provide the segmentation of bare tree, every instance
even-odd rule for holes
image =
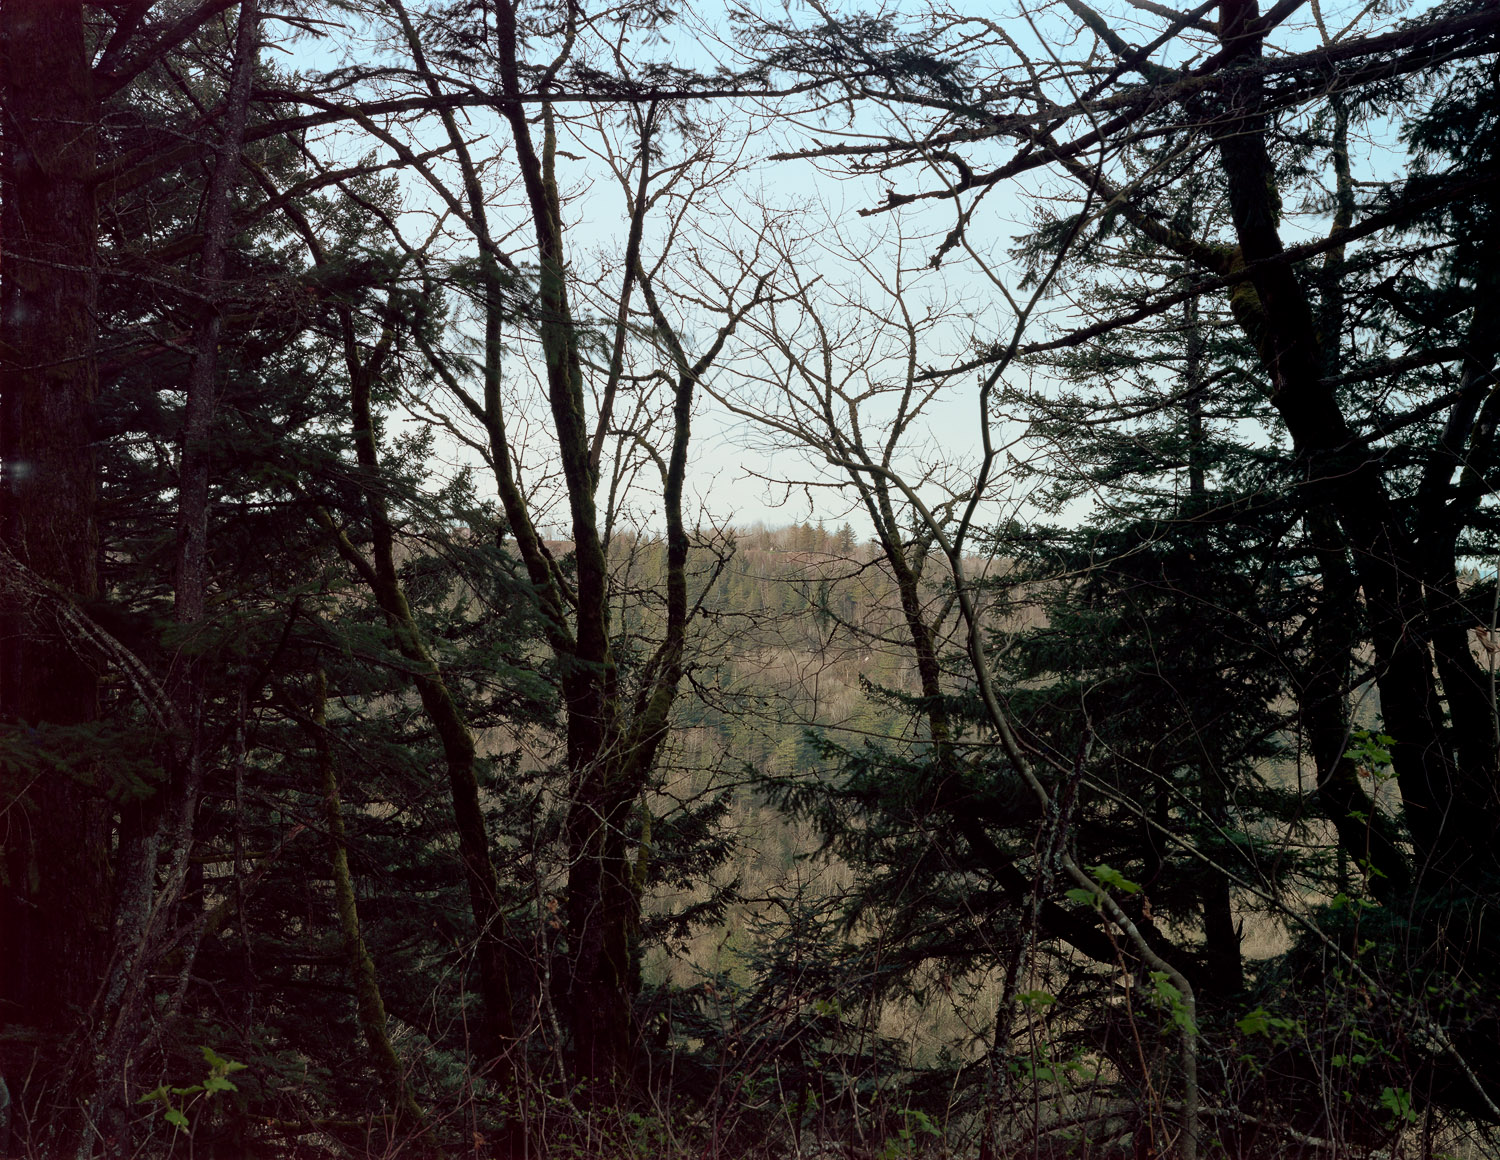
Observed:
[[[920,270],[907,265],[910,248],[900,237],[888,251],[826,244],[808,249],[843,259],[856,292],[832,287],[825,264],[783,246],[785,301],[755,314],[748,372],[734,390],[716,395],[725,406],[826,464],[835,486],[851,491],[876,530],[881,556],[894,578],[917,678],[926,742],[932,746],[931,771],[923,797],[959,835],[1000,891],[1026,914],[1019,936],[1008,950],[993,949],[1005,963],[999,1018],[991,1047],[993,1088],[1003,1087],[1019,990],[1038,936],[1060,939],[1101,964],[1159,972],[1180,995],[1183,1081],[1179,1151],[1196,1157],[1200,1130],[1194,989],[1186,976],[1073,858],[1068,830],[1078,776],[1053,790],[1037,775],[997,691],[985,641],[1001,627],[987,620],[968,570],[966,543],[979,520],[995,518],[1001,447],[994,425],[992,399],[1032,316],[1068,250],[1067,243],[1027,298],[1017,298],[995,270],[985,271],[1014,311],[1008,354],[982,376],[974,414],[979,458],[967,469],[950,445],[930,458],[912,450],[946,384],[922,375],[922,362],[945,319],[943,310],[922,300]],[[1040,823],[1026,870],[993,833],[983,805],[966,785],[962,730],[948,707],[955,688],[964,684],[979,693],[987,728],[1032,796]],[[1085,892],[1125,938],[1119,942],[1088,917],[1057,904],[1053,883],[1059,873]],[[991,1090],[981,1154],[995,1155],[1002,1091]],[[968,658],[960,673],[943,672],[950,632]],[[924,573],[935,565],[940,583],[924,582]],[[944,620],[956,611],[958,624],[948,629]]]
[[[468,305],[481,337],[472,363],[421,338],[428,366],[459,406],[450,428],[482,456],[498,489],[509,542],[525,566],[559,675],[566,733],[568,1016],[576,1072],[609,1088],[628,1081],[633,1067],[631,1013],[645,848],[639,830],[641,804],[667,731],[684,668],[695,595],[690,593],[684,491],[693,416],[701,384],[745,312],[759,302],[762,288],[748,271],[713,308],[716,334],[697,352],[682,339],[665,287],[669,256],[733,163],[715,134],[668,101],[634,96],[634,66],[624,47],[630,25],[576,7],[534,26],[512,5],[454,18],[435,13],[424,24],[396,3],[388,11],[406,49],[409,73],[431,101],[467,90],[469,75],[484,75],[495,88],[490,105],[509,139],[514,170],[481,153],[452,113],[438,113],[450,165],[414,164],[451,228],[475,254]],[[622,680],[611,621],[610,537],[626,506],[630,482],[642,473],[659,476],[656,504],[666,535],[663,634],[628,684]],[[624,250],[607,258],[613,285],[581,280],[570,263],[563,167],[571,140],[603,156],[624,199]],[[574,118],[552,103],[530,104],[573,73],[587,74],[595,59],[610,63],[620,91]],[[548,486],[555,478],[573,569],[566,570],[546,535]],[[370,119],[360,119],[367,132],[416,163],[416,144]],[[506,331],[536,362],[506,367]],[[546,43],[555,54],[535,66],[522,56]],[[520,392],[534,381],[536,405]],[[504,199],[519,196],[518,218]],[[674,140],[683,152],[668,161]]]
[[[1091,349],[1105,337],[1213,296],[1222,297],[1254,358],[1267,432],[1286,432],[1298,482],[1292,502],[1318,564],[1316,606],[1306,621],[1312,644],[1294,679],[1301,726],[1318,770],[1317,806],[1393,914],[1428,914],[1427,938],[1475,970],[1480,941],[1467,916],[1455,941],[1432,892],[1458,891],[1463,916],[1493,907],[1493,809],[1481,803],[1493,778],[1492,710],[1463,625],[1470,621],[1456,576],[1461,541],[1488,525],[1473,506],[1490,481],[1494,432],[1481,400],[1491,397],[1494,338],[1485,233],[1465,238],[1460,221],[1488,219],[1491,146],[1423,145],[1421,179],[1357,173],[1351,153],[1351,109],[1371,127],[1390,92],[1417,93],[1401,79],[1493,53],[1494,9],[1440,10],[1397,27],[1381,27],[1366,11],[1332,34],[1317,5],[1310,10],[1321,44],[1310,49],[1289,24],[1300,5],[1203,7],[1181,12],[1141,3],[1104,10],[1071,0],[1063,6],[1020,6],[1003,20],[934,8],[923,22],[851,22],[818,5],[803,24],[766,31],[788,64],[831,83],[845,61],[888,66],[878,81],[852,79],[843,90],[866,119],[842,126],[828,117],[784,155],[882,179],[862,214],[939,216],[929,260],[990,281],[1012,314],[1004,327],[975,334],[976,353],[914,373],[915,386],[978,379],[979,482],[997,461],[990,430],[998,384],[1017,361]],[[1361,786],[1350,744],[1352,660],[1369,647],[1410,845]],[[1464,256],[1447,317],[1417,312],[1392,289],[1421,258],[1381,232],[1435,229]],[[1027,197],[1035,225],[1017,255],[1046,294],[1021,304],[993,273],[1007,264],[985,214],[1004,195]],[[1483,1035],[1456,1045],[1444,1036],[1423,1068],[1452,1069],[1455,1101],[1482,1116],[1494,1115],[1494,1098],[1469,1060],[1492,1055]],[[1112,230],[1159,262],[1113,282],[1094,265]],[[1313,183],[1298,167],[1299,148],[1326,148],[1328,179],[1302,202],[1302,244],[1288,244],[1293,199]],[[973,491],[942,541],[962,606],[963,545],[981,493]],[[1401,331],[1421,351],[1392,359],[1371,320],[1390,309],[1415,324]],[[1182,213],[1182,190],[1206,180],[1224,204],[1220,217]],[[1009,747],[1003,702],[983,696],[988,721],[1024,781],[1031,755]],[[1395,415],[1361,413],[1355,400],[1393,397],[1349,389],[1382,382],[1406,393]],[[1194,1147],[1193,1036],[1186,1034],[1182,1151]],[[903,492],[924,528],[943,529],[950,513],[926,502],[914,477]],[[1381,439],[1419,440],[1417,472],[1397,471]],[[849,472],[900,480],[902,474],[859,454],[835,453]],[[1413,139],[1440,137],[1434,121],[1455,109],[1415,117]],[[980,693],[992,678],[976,639],[969,651]],[[824,457],[834,445],[822,429],[809,444]],[[1411,1016],[1395,979],[1385,999]],[[1213,399],[1204,379],[1187,391]],[[1120,407],[1122,430],[1139,413]],[[1468,491],[1453,475],[1467,464]]]

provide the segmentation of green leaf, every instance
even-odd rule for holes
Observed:
[[[1083,888],[1071,888],[1066,893],[1066,897],[1072,902],[1083,905],[1098,905],[1098,899],[1094,892]]]
[[[1392,764],[1392,757],[1389,747],[1395,744],[1395,739],[1386,733],[1373,733],[1362,730],[1355,730],[1350,734],[1352,745],[1345,753],[1344,757],[1369,766],[1388,766]]]
[[[181,1129],[187,1129],[189,1125],[186,1115],[180,1109],[174,1108],[169,1108],[165,1113],[164,1117],[167,1122],[176,1126]]]
[[[1152,971],[1149,976],[1153,984],[1157,997],[1163,1001],[1172,1002],[1182,1002],[1182,992],[1171,980],[1166,971]]]
[[[1171,1014],[1173,1022],[1182,1030],[1190,1034],[1197,1034],[1197,1028],[1188,1011],[1182,991],[1172,983],[1166,972],[1154,971],[1149,976],[1155,990],[1155,996],[1157,1003],[1168,1008]]]
[[[1236,1025],[1241,1032],[1248,1034],[1265,1034],[1269,1031],[1268,1014],[1264,1008],[1257,1008],[1238,1020]]]
[[[1090,868],[1090,872],[1095,879],[1105,886],[1118,889],[1129,894],[1137,893],[1140,889],[1139,885],[1125,878],[1123,874],[1108,865],[1101,864]]]
[[[238,1090],[237,1086],[231,1081],[224,1077],[215,1075],[207,1078],[203,1085],[203,1089],[209,1092],[234,1091]]]
[[[1417,1120],[1417,1114],[1412,1106],[1409,1094],[1402,1088],[1385,1087],[1382,1092],[1380,1099],[1381,1104],[1394,1118],[1413,1123]]]
[[[1038,1007],[1043,1007],[1055,1004],[1057,1000],[1055,996],[1044,990],[1031,990],[1017,995],[1018,1001],[1029,1006]]]

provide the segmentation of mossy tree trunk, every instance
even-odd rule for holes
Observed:
[[[426,1127],[425,1117],[415,1101],[402,1064],[387,1031],[387,1016],[373,958],[363,939],[347,847],[347,841],[339,792],[337,761],[326,730],[327,681],[322,669],[315,674],[315,692],[310,727],[316,755],[339,927],[355,1000],[357,1020],[366,1042],[372,1066],[383,1087],[394,1118],[397,1139]]]
[[[459,844],[459,856],[470,902],[483,1003],[484,1049],[494,1058],[500,1083],[508,1082],[514,1067],[515,1034],[507,946],[507,924],[480,798],[477,744],[466,717],[433,656],[414,617],[395,564],[396,531],[389,514],[380,478],[381,467],[371,393],[395,342],[395,331],[387,327],[373,348],[361,356],[350,309],[340,311],[341,337],[350,389],[351,419],[364,503],[372,538],[370,559],[366,559],[325,514],[323,518],[336,533],[340,551],[369,587],[389,626],[396,649],[409,664],[408,672],[440,741]],[[314,244],[314,252],[321,262],[321,252]]]

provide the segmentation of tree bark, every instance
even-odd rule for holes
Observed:
[[[1347,559],[1344,541],[1333,511],[1324,506],[1308,512],[1304,518],[1318,564],[1320,581],[1313,609],[1308,660],[1297,677],[1296,692],[1302,726],[1317,774],[1317,802],[1338,833],[1342,848],[1357,862],[1374,897],[1393,902],[1405,895],[1411,884],[1410,868],[1389,822],[1376,808],[1361,782],[1357,763],[1348,756],[1351,735],[1348,682],[1360,629],[1357,605],[1358,581]]]
[[[1274,167],[1267,148],[1261,79],[1251,74],[1229,72],[1224,83],[1230,109],[1214,126],[1243,262],[1254,266],[1255,309],[1236,310],[1259,350],[1272,386],[1272,402],[1286,423],[1304,468],[1303,501],[1309,510],[1326,503],[1338,514],[1365,598],[1386,731],[1396,739],[1391,751],[1407,820],[1423,863],[1449,873],[1455,853],[1467,844],[1476,819],[1453,807],[1464,799],[1461,777],[1444,736],[1443,719],[1430,652],[1430,631],[1412,539],[1394,511],[1376,457],[1353,435],[1332,388],[1320,378],[1327,355],[1307,295],[1285,255],[1278,229],[1280,208]],[[1255,0],[1222,0],[1220,30],[1227,69],[1260,59],[1264,34]]]
[[[570,294],[556,169],[557,135],[553,108],[542,103],[539,132],[527,112],[529,100],[553,87],[571,52],[579,13],[570,7],[562,18],[560,52],[542,71],[524,75],[520,55],[525,40],[515,4],[502,1],[486,12],[498,81],[495,106],[507,123],[533,228],[538,268],[536,300],[524,312],[520,324],[534,327],[542,349],[546,397],[568,504],[575,576],[567,580],[541,539],[519,480],[501,398],[501,326],[511,312],[501,272],[514,266],[490,235],[480,174],[452,115],[440,113],[461,172],[464,197],[442,191],[478,242],[485,339],[482,403],[468,394],[435,352],[428,351],[433,369],[488,431],[490,461],[510,535],[531,582],[562,692],[569,789],[566,924],[570,965],[568,986],[574,1071],[594,1100],[629,1085],[634,1069],[631,1008],[638,982],[635,959],[640,915],[641,861],[629,857],[637,838],[637,810],[666,728],[680,679],[687,618],[686,574],[688,539],[680,520],[691,402],[699,376],[721,349],[725,333],[691,366],[654,305],[659,334],[677,366],[670,451],[656,458],[664,479],[664,517],[668,526],[667,629],[655,653],[642,670],[634,698],[624,691],[610,633],[608,531],[597,504],[602,446],[622,372],[629,297],[636,282],[646,289],[638,260],[649,178],[653,111],[643,114],[637,186],[630,193],[630,228],[614,344],[599,413],[591,423],[585,401],[585,371]],[[435,100],[443,87],[428,65],[418,34],[399,0],[389,0],[419,75]]]
[[[97,464],[95,455],[97,239],[93,176],[97,161],[97,108],[90,73],[83,7],[54,0],[6,0],[0,7],[0,114],[3,118],[3,158],[0,162],[0,233],[4,250],[0,284],[0,537],[18,560],[81,601],[98,598]],[[95,998],[108,955],[109,817],[106,802],[89,784],[95,771],[86,758],[66,767],[46,765],[36,777],[0,768],[0,801],[10,810],[4,854],[7,883],[0,890],[0,917],[6,950],[0,957],[0,1023],[41,1028],[54,1045],[76,1028]],[[28,621],[9,608],[0,615],[0,726],[25,744],[56,747],[55,731],[87,726],[99,716],[98,679],[58,626]],[[90,748],[84,731],[77,752]]]
[[[150,798],[123,811],[120,887],[115,909],[115,951],[107,984],[96,1007],[95,1093],[91,1102],[120,1154],[130,1152],[131,1093],[127,1078],[149,1002],[148,981],[170,934],[188,880],[196,819],[206,775],[202,720],[206,666],[196,646],[188,645],[186,660],[170,684],[187,736],[171,738],[166,759],[168,785]],[[255,0],[240,4],[221,133],[204,199],[202,239],[195,279],[203,304],[193,327],[193,351],[188,368],[179,458],[174,607],[178,624],[186,628],[204,620],[208,582],[207,543],[211,462],[210,441],[215,417],[222,321],[220,301],[231,234],[231,212],[258,48],[260,18]],[[163,851],[168,856],[164,871],[158,869]]]
[[[484,1050],[496,1061],[498,1080],[508,1082],[514,1068],[515,1033],[507,945],[507,926],[480,797],[477,748],[469,724],[427,646],[412,613],[395,564],[395,533],[379,484],[380,464],[370,392],[395,335],[388,330],[364,361],[358,357],[352,317],[346,310],[341,319],[346,364],[350,378],[353,436],[362,478],[361,485],[372,534],[372,565],[340,534],[340,549],[369,586],[390,627],[398,650],[411,666],[410,675],[424,709],[439,737],[444,758],[462,866],[474,924],[485,1028]]]
[[[566,757],[570,783],[570,806],[566,824],[569,864],[566,912],[571,964],[569,990],[574,1072],[589,1085],[589,1098],[600,1099],[630,1083],[633,1070],[631,1009],[636,980],[632,963],[640,917],[640,896],[628,854],[635,808],[653,764],[680,677],[681,633],[685,627],[686,601],[669,605],[668,641],[659,650],[636,707],[651,714],[629,722],[610,636],[608,563],[596,505],[598,474],[584,402],[583,368],[567,285],[564,239],[556,173],[556,132],[551,105],[543,107],[540,151],[522,103],[516,4],[503,1],[495,7],[503,115],[509,124],[534,228],[539,264],[539,332],[545,360],[548,398],[569,505],[576,572],[571,626],[554,617],[551,631],[566,709]],[[507,453],[496,458],[506,515],[532,579],[542,591],[555,590],[551,567],[512,477]],[[669,539],[669,576],[685,587],[686,536]],[[672,457],[685,456],[688,435],[680,384]],[[680,520],[680,464],[677,497],[663,499],[668,521]],[[505,443],[496,400],[491,431]],[[545,87],[563,60],[561,56],[540,84]],[[631,217],[645,213],[645,203],[638,197]],[[560,611],[565,603],[554,598],[543,602]],[[649,163],[644,139],[640,164]],[[694,382],[685,384],[689,405]]]
[[[1474,312],[1466,338],[1458,398],[1423,471],[1414,505],[1414,523],[1432,633],[1433,652],[1452,728],[1455,759],[1461,771],[1459,808],[1470,818],[1472,842],[1455,854],[1455,871],[1463,874],[1465,857],[1494,874],[1500,852],[1500,800],[1496,799],[1500,762],[1488,678],[1473,656],[1470,633],[1476,618],[1465,606],[1458,575],[1458,542],[1489,490],[1485,483],[1495,465],[1497,431],[1500,427],[1500,391],[1494,371],[1500,344],[1500,238],[1486,237],[1475,264]]]
[[[1206,524],[1209,508],[1207,449],[1202,397],[1204,350],[1204,330],[1199,311],[1199,301],[1195,296],[1184,303],[1184,367],[1182,382],[1185,398],[1183,406],[1188,438],[1188,500],[1184,514],[1189,524],[1194,554],[1204,561],[1211,558]],[[1204,955],[1206,979],[1215,998],[1221,999],[1240,994],[1245,984],[1240,929],[1235,920],[1232,888],[1228,876],[1214,867],[1203,872],[1201,891],[1204,921]],[[1196,769],[1205,817],[1223,833],[1229,828],[1229,786],[1222,772],[1206,761]],[[1189,643],[1194,652],[1194,671],[1213,671],[1213,657],[1204,655],[1206,642],[1200,638]],[[1195,569],[1185,578],[1187,590],[1201,587],[1199,570]],[[1192,593],[1194,598],[1214,602],[1215,592]]]
[[[371,1062],[395,1117],[395,1128],[398,1136],[425,1128],[425,1118],[407,1083],[405,1070],[387,1032],[387,1017],[373,958],[363,940],[347,850],[347,841],[339,793],[337,763],[327,733],[326,710],[327,697],[326,676],[321,669],[315,675],[315,695],[311,725],[318,766],[337,910],[351,984],[355,994],[357,1019],[370,1054]]]

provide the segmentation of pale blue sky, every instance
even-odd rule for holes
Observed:
[[[901,214],[900,225],[910,240],[902,257],[893,258],[888,239],[897,232],[895,214],[862,219],[856,211],[879,202],[886,185],[878,177],[838,178],[806,162],[767,162],[764,155],[830,135],[810,121],[759,121],[742,146],[746,164],[721,194],[712,229],[728,230],[712,240],[726,244],[741,230],[740,245],[748,248],[756,201],[774,208],[797,207],[794,217],[827,284],[850,283],[859,276],[831,244],[836,230],[844,235],[844,249],[864,250],[873,264],[917,270],[952,223],[952,209],[932,203]],[[765,437],[705,397],[696,424],[689,498],[717,519],[774,524],[819,517],[837,524],[848,517],[863,534],[868,525],[836,495],[803,485],[829,476],[826,468],[791,448],[768,454]],[[1002,294],[987,281],[974,260],[982,256],[1000,277],[1014,285],[1006,254],[1013,236],[1025,229],[1030,210],[1024,194],[1047,194],[1051,178],[1036,176],[988,197],[970,229],[976,255],[952,254],[941,272],[921,277],[921,295],[959,307],[967,316],[933,328],[919,357],[922,364],[940,367],[967,356],[971,338],[989,341],[1009,331],[1011,315]],[[600,164],[575,142],[560,163],[560,177],[572,194],[568,203],[570,259],[580,273],[623,244],[623,198]],[[973,376],[967,376],[934,404],[916,441],[926,451],[961,465],[976,458],[978,420]],[[298,68],[322,68],[338,63],[342,54],[365,58],[376,46],[350,31],[318,42],[304,37],[274,59]],[[1319,14],[1331,34],[1359,15],[1363,7],[1352,1],[1305,8],[1279,35],[1279,45],[1294,51],[1316,46],[1320,35],[1312,16]],[[416,231],[438,201],[413,175],[405,176],[409,226]],[[1050,16],[1033,25],[1011,19],[1005,31],[1043,57]],[[472,112],[464,120],[477,136],[476,151],[505,138],[491,113]],[[1390,140],[1360,142],[1361,162],[1370,172],[1391,171]],[[367,147],[355,132],[330,138],[326,147],[334,153],[357,154]],[[990,512],[1007,515],[1024,498],[1010,493],[1001,479]],[[1135,39],[1133,12],[1122,1],[1113,15],[1122,36]],[[876,114],[864,109],[850,130],[862,133],[879,131]],[[1288,220],[1289,239],[1321,227],[1317,215],[1303,222]],[[659,217],[645,239],[648,261],[659,241]],[[732,375],[722,369],[715,385],[732,393],[738,388]],[[531,466],[540,472],[547,456],[534,441]],[[917,188],[918,175],[897,175],[897,188]],[[473,458],[452,442],[449,455],[455,463]],[[648,497],[636,509],[644,523],[652,524]],[[705,56],[701,47],[676,54],[679,61]],[[966,6],[977,15],[989,15],[991,4]],[[997,431],[999,441],[1013,440],[1020,431]],[[904,465],[914,471],[920,457],[910,457]],[[745,127],[753,124],[750,113],[739,113]],[[436,125],[421,131],[435,141]],[[531,429],[544,428],[539,412]]]

